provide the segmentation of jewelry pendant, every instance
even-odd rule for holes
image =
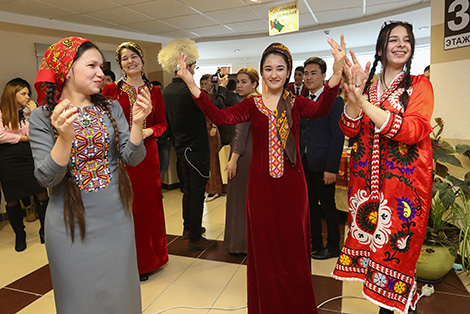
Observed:
[[[79,123],[83,128],[87,128],[89,127],[91,122],[90,121],[89,119],[85,118],[80,120],[79,119]]]

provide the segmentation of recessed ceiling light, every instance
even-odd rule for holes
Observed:
[[[242,49],[235,49],[234,52],[238,53],[242,52]]]
[[[422,26],[417,28],[419,29],[417,30],[421,30],[419,31],[429,29],[429,26]]]

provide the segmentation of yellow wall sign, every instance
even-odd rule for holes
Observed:
[[[274,7],[270,8],[269,13],[269,36],[285,33],[291,32],[299,30],[299,15],[298,11],[297,0],[289,3],[284,4]]]

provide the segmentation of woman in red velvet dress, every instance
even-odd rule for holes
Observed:
[[[128,121],[132,121],[132,108],[139,91],[146,86],[150,91],[153,109],[144,122],[143,137],[147,154],[145,158],[137,167],[126,166],[132,183],[134,194],[133,209],[138,267],[141,281],[147,280],[150,273],[168,262],[168,254],[162,197],[159,164],[159,158],[156,140],[165,130],[167,126],[161,90],[149,83],[143,72],[143,53],[140,47],[134,43],[124,42],[116,49],[116,60],[125,74],[118,82],[106,85],[103,91],[103,95],[118,100]]]
[[[345,46],[343,38],[341,46],[329,39],[335,61],[333,68],[334,73],[319,100],[315,101],[302,97],[294,97],[287,89],[287,80],[292,69],[292,58],[288,48],[278,42],[268,46],[263,54],[260,67],[263,80],[267,87],[267,92],[260,96],[248,98],[230,108],[219,110],[196,85],[192,76],[187,69],[184,55],[178,55],[178,70],[177,75],[183,78],[201,110],[217,125],[242,123],[249,121],[252,135],[252,155],[247,192],[247,253],[248,313],[253,314],[317,313],[315,298],[311,275],[310,236],[309,216],[306,185],[298,148],[300,118],[314,118],[327,115],[337,94],[345,55]]]

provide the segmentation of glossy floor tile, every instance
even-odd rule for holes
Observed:
[[[223,243],[225,220],[225,205],[226,197],[222,196],[205,205],[203,217],[203,226],[207,229],[205,237],[218,240],[218,247],[211,250],[192,252],[188,251],[188,241],[181,238],[183,224],[181,211],[182,195],[179,190],[164,191],[163,203],[165,212],[169,262],[151,275],[148,281],[141,283],[143,313],[148,314],[162,313],[171,314],[222,314],[227,313],[246,314],[246,293],[247,289],[246,274],[246,255],[230,255],[225,249]],[[0,222],[0,314],[55,314],[54,296],[51,283],[47,257],[44,245],[40,244],[38,236],[39,221],[31,223],[25,223],[27,235],[27,249],[20,253],[14,251],[14,234],[8,222]],[[312,276],[318,305],[324,303],[319,310],[320,314],[338,313],[357,314],[378,314],[378,307],[362,297],[362,283],[347,281],[343,282],[333,279],[330,275],[336,262],[335,258],[322,261],[312,260]],[[418,314],[467,313],[470,308],[470,297],[467,285],[470,283],[469,277],[451,272],[439,283],[434,285],[436,293],[429,297],[423,297],[418,305]],[[343,238],[344,234],[342,226],[341,233]],[[241,308],[231,311],[223,310]],[[335,300],[329,301],[337,297],[342,297]],[[419,283],[418,290],[423,285]]]

